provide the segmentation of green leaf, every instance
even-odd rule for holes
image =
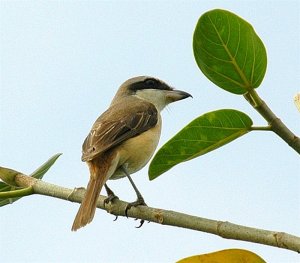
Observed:
[[[217,9],[203,14],[200,18],[196,26],[193,38],[193,48],[196,61],[199,67],[206,77],[218,86],[232,93],[239,94],[243,94],[254,88],[257,88],[261,83],[265,75],[267,64],[267,54],[263,43],[249,23],[238,16],[228,11]]]
[[[3,182],[0,181],[0,193],[5,192],[13,191],[17,188],[16,187],[8,185]],[[3,198],[5,199],[0,198],[0,207],[5,205],[10,204],[19,199],[20,198]],[[18,189],[20,189],[19,187]]]
[[[13,186],[18,186],[15,182],[15,176],[18,174],[20,174],[20,172],[16,171],[15,170],[3,167],[0,167],[0,179],[8,185]]]
[[[228,143],[245,134],[251,130],[252,121],[246,114],[236,110],[230,109],[223,109],[204,114],[194,120],[185,127],[164,145],[156,154],[151,163],[148,171],[150,180],[154,179],[174,166],[182,162],[187,161],[211,151]]]
[[[22,197],[26,195],[32,194],[31,188],[30,187],[26,188],[22,188],[13,186],[0,181],[0,196],[6,196],[10,196],[10,198],[0,198],[0,207],[5,205],[10,204],[16,201]],[[48,160],[30,175],[31,176],[37,179],[41,179],[44,175],[50,168],[55,162],[61,154],[61,153],[55,155]],[[20,172],[18,172],[8,168],[0,167],[0,172],[3,174],[10,175],[11,173],[11,180],[8,181],[12,181],[14,180],[14,176]],[[15,197],[15,196],[19,196],[20,197]]]
[[[3,195],[12,193],[10,197],[0,198],[0,207],[9,204],[11,204],[21,198],[22,197],[13,197],[15,196],[14,194],[15,192],[23,189],[23,188],[10,185],[9,185],[5,183],[0,181],[0,196]]]
[[[58,153],[53,156],[42,165],[36,170],[32,173],[29,175],[37,179],[41,179],[44,175],[50,168],[55,162],[62,154],[63,153]]]

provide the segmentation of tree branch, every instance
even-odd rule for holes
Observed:
[[[243,226],[224,221],[218,221],[185,214],[173,211],[143,206],[133,207],[128,211],[128,217],[141,219],[165,225],[175,226],[198,231],[214,234],[224,238],[245,241],[262,244],[295,251],[300,253],[300,237],[294,236],[286,233],[266,230]],[[52,184],[21,174],[17,174],[15,177],[15,183],[21,187],[32,187],[34,192],[34,193],[53,197],[74,202],[80,203],[82,200],[85,192],[84,188],[77,188],[73,190]],[[99,196],[97,204],[97,207],[117,216],[125,216],[125,208],[128,203],[120,200],[114,200],[114,202],[106,205],[104,203],[105,196]]]
[[[256,111],[258,111],[263,118],[267,121],[270,126],[271,130],[277,134],[279,136],[290,146],[298,153],[300,154],[300,138],[295,135],[272,111],[268,106],[259,96],[255,90],[254,89],[249,92],[244,95],[244,96],[249,103],[254,107]]]

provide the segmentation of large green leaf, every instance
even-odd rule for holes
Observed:
[[[265,48],[262,42],[250,24],[236,15],[228,11],[216,9],[203,14],[200,18],[196,26],[193,39],[193,48],[196,61],[199,67],[206,77],[223,89],[236,94],[243,94],[250,90],[259,86],[263,79],[266,71],[267,63],[267,57]]]
[[[243,135],[251,130],[252,120],[245,114],[239,111],[231,109],[223,109],[204,114],[191,122],[164,145],[157,153],[150,164],[149,171],[149,178],[151,180],[157,177],[179,163],[187,161],[220,147]]]
[[[9,192],[11,192],[11,196],[22,196],[20,197],[4,198],[0,198],[0,207],[5,205],[10,204],[16,201],[26,194],[26,191],[21,191],[24,189],[19,187],[18,187],[6,184],[6,183],[0,181],[0,195],[1,193],[5,194],[9,194]],[[55,162],[61,154],[60,153],[53,156],[43,164],[36,170],[29,176],[31,176],[37,179],[41,179],[44,175],[50,168]],[[0,167],[0,173],[3,173],[0,177],[1,178],[5,177],[2,175],[5,175],[6,179],[10,182],[14,182],[14,176],[20,172],[18,172],[8,168]],[[29,191],[27,191],[28,195]],[[8,177],[10,176],[11,178]]]

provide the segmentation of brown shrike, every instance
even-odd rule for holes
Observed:
[[[111,201],[115,196],[106,184],[108,179],[117,179],[127,176],[137,195],[137,201],[130,203],[127,207],[125,212],[133,206],[142,205],[146,205],[142,196],[134,184],[130,176],[145,166],[152,156],[158,144],[161,131],[161,118],[160,111],[168,104],[191,96],[190,94],[179,90],[175,90],[162,81],[153,77],[139,76],[128,80],[122,84],[112,101],[110,107],[95,121],[89,134],[85,140],[82,147],[82,161],[87,162],[90,172],[90,178],[86,192],[71,229],[75,231],[80,228],[91,222],[94,216],[96,207],[97,199],[104,184],[108,194],[107,200]]]

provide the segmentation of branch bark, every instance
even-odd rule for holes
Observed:
[[[245,241],[267,245],[290,250],[300,253],[300,237],[281,232],[260,229],[239,225],[224,221],[218,221],[190,215],[168,210],[143,206],[133,207],[128,211],[128,217],[141,219],[159,224],[179,227],[213,234],[227,239],[231,239]],[[21,187],[32,187],[35,194],[44,195],[79,203],[82,201],[85,192],[84,188],[69,189],[42,181],[23,174],[17,174],[15,177],[15,183]],[[114,202],[106,205],[104,203],[105,196],[99,196],[97,203],[97,207],[117,216],[125,216],[125,208],[128,203],[120,200],[114,200]]]
[[[259,96],[255,90],[254,89],[244,95],[244,96],[248,102],[252,105],[257,112],[259,112],[262,117],[267,121],[270,126],[271,130],[277,134],[280,137],[292,148],[299,154],[300,154],[300,138],[293,133],[273,112],[268,106]]]

